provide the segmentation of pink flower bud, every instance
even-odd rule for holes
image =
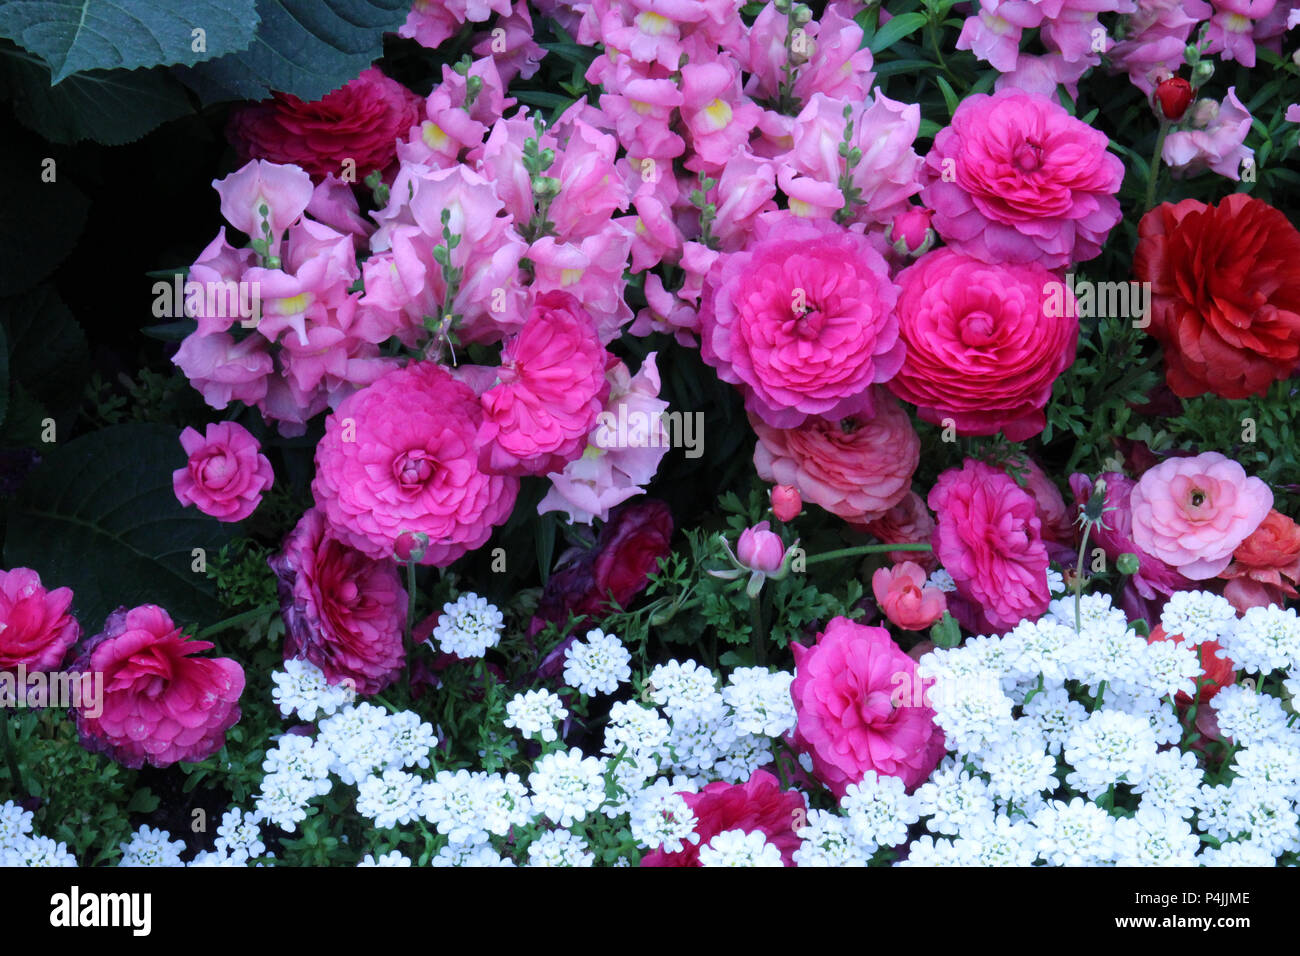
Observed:
[[[785,522],[793,520],[800,512],[802,508],[802,499],[797,489],[790,485],[776,485],[771,490],[771,505],[773,513],[778,520]]]
[[[741,532],[737,548],[737,557],[742,564],[752,570],[767,573],[775,572],[781,567],[785,552],[785,547],[781,538],[769,529],[769,523],[764,521]]]
[[[394,555],[399,562],[420,561],[427,549],[429,540],[428,536],[422,532],[403,531],[396,538],[394,544]]]
[[[889,232],[889,239],[898,253],[919,256],[929,249],[935,241],[935,235],[930,226],[931,210],[917,206],[895,216]]]
[[[886,617],[897,626],[906,630],[923,630],[942,617],[947,607],[946,597],[939,588],[927,585],[926,572],[916,563],[908,561],[889,568],[881,568],[874,572],[872,586],[877,601]]]

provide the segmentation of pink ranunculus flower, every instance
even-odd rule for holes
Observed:
[[[1002,633],[1026,618],[1040,616],[1051,601],[1047,581],[1048,558],[1034,497],[1019,487],[1006,473],[983,462],[967,459],[961,469],[950,469],[939,476],[927,499],[938,518],[932,541],[937,557],[956,583],[958,594],[975,605],[987,629]]]
[[[317,506],[323,510],[336,538],[373,558],[391,558],[397,538],[404,532],[425,533],[430,543],[420,563],[443,566],[487,542],[493,527],[510,515],[518,490],[518,478],[485,474],[479,469],[476,439],[483,414],[473,389],[455,379],[441,366],[427,361],[390,372],[344,400],[328,418],[315,457],[317,472],[311,487]]]
[[[1113,563],[1124,553],[1136,555],[1140,564],[1138,570],[1130,580],[1143,599],[1154,600],[1158,593],[1168,596],[1176,591],[1193,589],[1194,583],[1175,568],[1139,548],[1132,538],[1133,520],[1130,504],[1132,491],[1137,482],[1120,472],[1106,472],[1101,475],[1106,483],[1103,524],[1094,527],[1089,539],[1103,549],[1108,560]],[[1077,509],[1081,509],[1093,494],[1093,482],[1088,476],[1076,473],[1070,476],[1069,481]]]
[[[229,421],[208,424],[203,435],[188,426],[180,436],[181,445],[189,457],[188,465],[173,472],[173,489],[178,500],[183,506],[193,505],[206,514],[225,522],[236,522],[247,518],[260,504],[263,493],[272,486],[274,476],[270,462],[260,451],[260,444],[243,426]]]
[[[322,512],[314,508],[308,510],[285,540],[281,552],[268,561],[277,578],[283,616],[286,624],[285,658],[305,658],[321,669],[332,684],[349,679],[357,693],[367,695],[382,692],[400,673],[405,660],[403,634],[407,611],[407,595],[393,559],[373,559],[338,541],[331,535]]]
[[[600,342],[594,320],[573,295],[560,291],[539,294],[524,328],[504,346],[496,384],[480,396],[484,415],[477,439],[480,449],[480,467],[488,473],[521,475],[539,475],[562,470],[567,463],[582,454],[609,387],[605,375],[607,353]]]
[[[814,418],[791,430],[774,428],[751,414],[750,422],[759,436],[753,459],[758,474],[765,481],[794,486],[805,499],[855,524],[865,524],[882,516],[907,495],[920,455],[920,441],[904,409],[883,391],[875,397],[875,416],[850,416],[835,422]]]
[[[1108,136],[1073,117],[1052,99],[1010,88],[993,95],[968,95],[955,112],[950,126],[939,132],[926,159],[923,203],[934,210],[933,226],[950,247],[988,262],[1038,263],[1050,270],[1094,258],[1109,232],[1122,216],[1116,195],[1125,173],[1121,160],[1107,152]]]
[[[671,438],[662,418],[670,403],[658,398],[661,385],[656,363],[657,353],[650,352],[634,377],[624,363],[618,360],[605,370],[610,390],[582,455],[548,476],[553,486],[538,505],[539,514],[549,511],[566,511],[569,521],[590,524],[595,519],[608,520],[612,508],[644,492],[668,449]],[[681,441],[700,441],[703,437],[682,432]]]
[[[1179,175],[1195,175],[1208,169],[1233,180],[1240,180],[1244,162],[1253,161],[1254,151],[1243,144],[1251,127],[1252,117],[1235,95],[1235,87],[1230,87],[1221,104],[1211,100],[1201,100],[1193,108],[1193,127],[1172,132],[1167,136],[1162,149],[1162,159]]]
[[[790,738],[795,748],[811,757],[814,775],[841,799],[849,786],[859,782],[868,771],[901,778],[910,792],[927,778],[943,757],[946,738],[934,721],[934,711],[910,699],[917,664],[901,650],[884,628],[861,625],[839,616],[828,624],[811,648],[792,643],[797,674],[790,688],[798,719]]]
[[[959,434],[984,435],[1002,430],[1012,441],[1022,441],[1042,431],[1046,423],[1044,411],[1057,377],[1075,360],[1078,324],[1070,290],[1050,272],[1035,263],[995,266],[944,247],[928,253],[898,275],[900,290],[897,312],[906,354],[901,370],[886,385],[896,396],[917,406],[920,418],[937,425],[950,420]]]
[[[30,672],[55,670],[61,664],[69,648],[75,644],[81,633],[80,625],[69,611],[74,593],[67,587],[48,590],[42,586],[39,574],[32,569],[19,567],[11,570],[0,570],[0,671],[13,672],[20,663]]]
[[[696,819],[695,833],[699,836],[699,842],[683,841],[681,850],[672,854],[659,848],[646,854],[639,865],[646,867],[684,867],[699,866],[699,846],[705,845],[717,834],[729,830],[762,831],[768,842],[779,849],[785,866],[793,866],[793,854],[801,842],[796,830],[801,813],[806,814],[807,805],[803,796],[796,790],[783,790],[780,782],[773,774],[761,769],[753,772],[748,781],[738,784],[717,781],[707,785],[697,792],[680,792]]]
[[[256,158],[212,185],[219,192],[221,213],[229,224],[254,239],[264,238],[264,224],[269,228],[271,239],[270,254],[278,254],[279,242],[285,230],[302,216],[313,197],[314,187],[309,174],[297,165],[283,165]]]
[[[1145,472],[1134,488],[1130,497],[1133,541],[1143,550],[1168,564],[1193,581],[1215,577],[1231,563],[1234,551],[1261,523],[1273,507],[1273,492],[1260,478],[1248,477],[1240,464],[1214,451],[1191,457],[1169,458]]]
[[[194,656],[215,646],[210,642],[187,638],[160,606],[143,605],[129,610],[120,608],[108,617],[103,632],[86,640],[72,669],[103,674],[102,713],[93,718],[85,706],[76,713],[77,728],[84,748],[104,754],[124,766],[137,769],[147,764],[162,768],[181,762],[202,761],[222,748],[227,730],[241,718],[238,703],[246,682],[242,666],[229,658],[202,658]]]
[[[722,257],[711,272],[701,315],[701,354],[723,380],[741,386],[747,409],[775,428],[796,427],[810,417],[837,419],[872,412],[870,385],[892,377],[904,360],[894,308],[897,294],[884,259],[862,235],[830,222],[805,220],[782,212],[761,217],[750,247]]]
[[[770,530],[769,522],[763,521],[754,526],[743,530],[736,545],[736,555],[740,562],[752,570],[770,573],[780,568],[785,554],[785,546],[780,536]]]
[[[936,587],[927,585],[927,573],[921,566],[911,561],[905,561],[891,567],[877,569],[872,575],[872,589],[878,604],[889,621],[902,629],[919,631],[929,627],[941,618],[948,605],[943,591]]]

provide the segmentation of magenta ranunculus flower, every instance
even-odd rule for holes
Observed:
[[[958,593],[977,607],[988,630],[1003,632],[1027,617],[1040,617],[1050,602],[1047,578],[1049,559],[1041,534],[1041,525],[1034,496],[1019,487],[1006,473],[983,462],[967,458],[962,468],[942,472],[927,498],[938,519],[932,539],[934,551],[955,582]]]
[[[274,476],[270,462],[260,451],[260,444],[244,427],[234,422],[209,423],[203,435],[188,426],[180,436],[181,445],[190,458],[187,466],[173,472],[173,489],[178,500],[183,506],[194,505],[204,513],[224,522],[236,522],[247,518],[260,504],[263,493],[272,486]]]
[[[582,454],[610,387],[606,379],[606,352],[599,338],[593,318],[575,297],[560,290],[539,294],[522,330],[505,344],[496,384],[481,396],[484,419],[476,438],[480,448],[480,468],[498,474],[539,475],[561,471],[566,464]]]
[[[723,380],[740,386],[748,409],[774,428],[796,427],[810,417],[830,419],[872,413],[870,385],[891,378],[904,360],[894,309],[897,294],[884,260],[863,235],[825,220],[807,220],[781,212],[759,217],[752,243],[744,250],[723,256],[711,272],[701,311],[701,354]]]
[[[896,396],[917,406],[920,418],[937,425],[950,418],[959,435],[986,435],[1002,430],[1011,441],[1022,441],[1041,432],[1046,424],[1044,411],[1056,379],[1075,359],[1078,330],[1069,288],[1039,264],[991,265],[944,247],[929,253],[899,274],[900,294],[897,311],[902,337],[907,349],[903,366],[887,386]],[[1049,291],[1055,287],[1060,308],[1053,309]]]
[[[46,671],[58,668],[68,650],[80,637],[81,627],[69,611],[74,593],[67,587],[48,590],[42,586],[39,574],[32,569],[20,567],[9,570],[0,570],[0,671],[13,671],[21,663],[28,672]]]
[[[766,481],[795,487],[804,500],[815,504],[855,524],[864,525],[884,515],[907,495],[920,457],[920,441],[904,409],[883,390],[875,398],[875,416],[850,416],[834,422],[814,418],[794,429],[775,429],[751,415],[750,422],[759,436],[753,459],[758,475]]]
[[[1248,477],[1240,464],[1214,451],[1191,457],[1169,458],[1145,472],[1130,495],[1133,540],[1141,549],[1168,564],[1193,581],[1215,577],[1231,563],[1234,551],[1262,522],[1273,506],[1273,493],[1266,483],[1256,477]]]
[[[1125,171],[1119,158],[1107,152],[1108,136],[1075,118],[1051,98],[1009,88],[992,96],[979,94],[966,97],[955,112],[950,126],[939,132],[926,159],[922,202],[934,211],[933,226],[951,248],[989,262],[1016,263],[1036,262],[1050,270],[1094,258],[1122,213],[1116,197]]]
[[[791,644],[797,670],[791,689],[798,720],[790,737],[795,748],[811,757],[814,775],[839,798],[869,771],[901,778],[910,791],[928,778],[942,757],[946,746],[943,732],[933,721],[934,711],[910,699],[917,664],[899,648],[885,629],[858,624],[839,616],[829,623],[813,647]]]
[[[73,670],[103,674],[102,714],[92,718],[85,706],[76,713],[77,727],[84,748],[103,754],[125,766],[138,769],[146,763],[156,767],[203,760],[224,746],[226,731],[241,718],[238,702],[245,685],[244,671],[236,661],[225,658],[202,658],[194,656],[215,646],[210,642],[187,638],[163,609],[155,605],[144,605],[128,610],[121,607],[107,618],[104,631],[85,642]]]
[[[402,586],[397,566],[392,559],[375,560],[332,538],[321,511],[310,508],[286,538],[281,552],[267,561],[276,575],[286,631],[284,658],[305,658],[321,669],[332,684],[350,679],[357,693],[367,695],[380,692],[399,675],[404,663],[403,633],[407,611],[407,594]]]
[[[485,474],[479,469],[476,438],[483,416],[475,392],[435,363],[421,362],[391,372],[346,399],[329,417],[315,456],[317,471],[311,490],[338,539],[374,558],[391,558],[397,538],[406,531],[426,534],[430,542],[420,563],[444,566],[486,542],[494,526],[510,515],[518,490],[518,478]]]

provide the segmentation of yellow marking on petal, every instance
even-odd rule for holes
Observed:
[[[645,102],[633,100],[629,100],[629,104],[635,112],[641,115],[645,115],[651,112],[654,107],[650,104]]]
[[[585,270],[581,268],[575,269],[561,269],[561,286],[567,286],[572,285],[580,280],[584,274]]]
[[[657,36],[667,32],[672,28],[672,21],[661,15],[648,10],[637,15],[634,22],[642,32],[653,36]]]
[[[1237,13],[1230,13],[1225,19],[1225,27],[1233,32],[1244,33],[1252,30],[1252,21],[1245,16]]]
[[[714,130],[720,130],[726,127],[732,119],[733,113],[731,107],[725,102],[720,99],[716,99],[703,110]]]
[[[796,216],[807,218],[812,216],[814,207],[810,203],[792,198],[788,204],[788,211]]]
[[[1000,36],[1009,33],[1013,28],[1012,24],[1006,19],[996,15],[986,17],[985,24],[991,31]]]
[[[594,444],[589,444],[584,451],[582,458],[585,460],[593,460],[598,458],[606,453],[607,449],[602,448]]]
[[[277,311],[283,315],[296,315],[305,312],[313,300],[311,293],[304,292],[295,296],[279,299],[277,305]]]
[[[450,137],[441,128],[431,121],[426,121],[422,123],[422,137],[424,142],[432,149],[442,149],[449,141]]]
[[[638,235],[645,235],[648,231],[641,217],[639,215],[636,219],[635,232]]]

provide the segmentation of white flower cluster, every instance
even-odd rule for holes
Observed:
[[[345,683],[330,684],[321,670],[314,664],[306,660],[292,659],[284,662],[284,669],[273,671],[271,676],[274,684],[272,699],[284,717],[297,716],[306,721],[314,721],[319,716],[327,716],[356,699],[355,689]]]
[[[0,868],[19,867],[76,867],[78,864],[73,854],[69,852],[66,843],[54,841],[50,838],[33,834],[33,813],[23,809],[13,801],[8,801],[0,805]]]
[[[434,644],[442,651],[463,659],[479,658],[498,643],[504,628],[504,617],[497,607],[478,595],[471,592],[462,595],[454,602],[444,604],[443,611],[431,635],[429,643]]]

